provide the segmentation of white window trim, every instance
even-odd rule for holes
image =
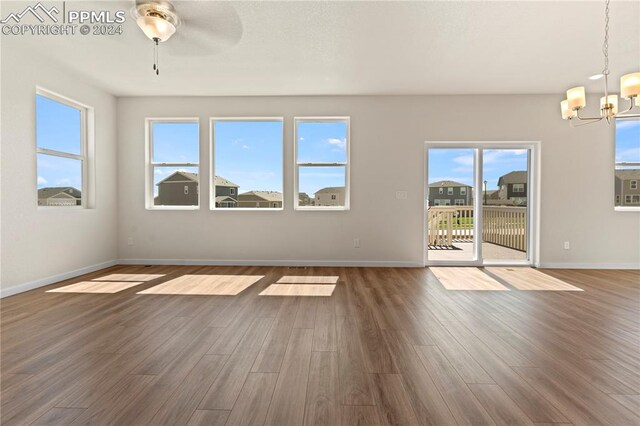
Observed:
[[[147,210],[199,210],[200,206],[200,191],[197,191],[198,199],[198,204],[194,206],[158,206],[154,205],[154,167],[194,167],[198,169],[198,188],[201,184],[200,161],[200,129],[198,117],[147,117],[145,120],[145,165],[146,169],[145,178],[145,204]],[[198,123],[198,163],[181,163],[153,162],[153,141],[152,124],[157,123]]]
[[[49,99],[80,111],[81,140],[80,155],[38,147],[37,133],[34,127],[36,155],[35,179],[36,183],[36,206],[38,210],[50,210],[63,211],[71,209],[82,210],[91,209],[95,208],[95,165],[94,112],[94,108],[90,106],[70,98],[51,91],[40,86],[36,86],[35,96],[39,95]],[[37,178],[38,174],[37,161],[37,154],[41,154],[77,160],[81,161],[81,175],[82,179],[81,198],[81,205],[65,206],[42,206],[38,205],[38,197]],[[34,95],[34,104],[36,99]]]
[[[640,211],[640,206],[629,206],[623,205],[624,197],[624,180],[621,185],[622,189],[621,205],[616,206],[614,202],[614,211],[623,211],[636,212]],[[640,163],[636,162],[614,162],[614,174],[618,167],[626,167],[630,166],[640,168]],[[636,121],[639,118],[631,117],[618,117],[615,121],[616,125],[618,120],[632,120]],[[617,151],[617,143],[615,129],[614,132],[614,158]]]
[[[630,180],[630,189],[633,190],[637,190],[638,188],[638,181],[636,180]]]
[[[346,211],[350,210],[350,150],[351,143],[350,132],[351,127],[349,116],[309,116],[307,117],[294,117],[293,129],[294,135],[294,153],[293,158],[295,170],[294,171],[294,185],[293,204],[295,210],[304,211]],[[322,162],[317,162],[299,163],[297,158],[298,144],[298,122],[332,123],[341,121],[346,123],[347,127],[346,136],[346,162],[338,162],[334,163]],[[299,171],[300,167],[345,167],[345,195],[344,206],[299,206]]]
[[[454,193],[454,188],[452,187],[447,187],[447,195],[453,195]]]
[[[467,194],[467,190],[466,187],[460,187],[460,195],[465,195]]]
[[[219,212],[228,211],[284,211],[285,187],[285,165],[284,161],[285,156],[284,143],[284,117],[271,117],[267,116],[255,117],[223,117],[217,116],[215,117],[210,117],[209,124],[209,145],[210,153],[209,157],[211,162],[210,165],[210,172],[209,181],[211,182],[209,191],[210,199],[210,210]],[[280,121],[282,124],[282,133],[281,137],[282,145],[282,177],[283,199],[282,206],[277,208],[269,207],[264,208],[258,207],[235,207],[224,208],[215,206],[215,185],[214,181],[215,175],[215,140],[214,123],[223,121]],[[239,197],[240,193],[237,190],[235,195]],[[236,205],[240,204],[239,198]]]

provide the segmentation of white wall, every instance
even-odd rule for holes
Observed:
[[[87,271],[93,267],[102,266],[117,259],[116,222],[116,102],[114,97],[94,87],[81,77],[76,76],[31,52],[13,39],[3,37],[2,44],[1,87],[2,94],[1,117],[2,154],[1,163],[1,264],[0,291],[5,295],[66,277],[73,271]],[[95,129],[96,175],[95,210],[37,209],[35,133],[35,85],[40,86],[93,107],[95,111]]]
[[[572,130],[559,116],[559,96],[455,96],[283,97],[185,97],[118,98],[118,173],[119,177],[118,228],[119,257],[126,261],[159,260],[241,261],[271,263],[355,263],[380,262],[413,265],[422,265],[423,177],[423,141],[469,140],[488,141],[541,141],[541,211],[540,260],[543,266],[634,266],[640,264],[640,215],[636,212],[613,212],[613,129],[602,123]],[[285,116],[285,209],[281,212],[250,212],[209,211],[209,187],[206,179],[201,181],[201,209],[197,211],[146,211],[144,201],[144,117],[201,117],[201,174],[208,177],[210,164],[208,120],[210,116]],[[351,116],[351,210],[344,212],[297,212],[292,209],[293,116],[317,116],[330,115]],[[396,190],[408,190],[408,200],[395,200]],[[354,249],[352,239],[360,238],[361,248]],[[571,250],[563,251],[563,241],[571,241]],[[134,246],[127,245],[127,237],[134,237]]]

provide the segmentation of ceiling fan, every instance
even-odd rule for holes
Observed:
[[[138,26],[153,43],[154,49],[154,56],[153,71],[159,76],[159,65],[158,50],[159,44],[172,40],[167,46],[172,56],[205,56],[218,53],[231,47],[239,42],[243,31],[242,24],[234,6],[228,2],[178,1],[170,2],[166,0],[136,0],[132,13]]]

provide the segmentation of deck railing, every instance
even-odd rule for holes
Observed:
[[[526,207],[496,206],[483,206],[483,222],[481,228],[483,241],[522,251],[526,251],[527,242],[526,237],[527,222]],[[428,233],[428,245],[435,246],[452,247],[454,242],[472,242],[474,236],[473,229],[474,225],[473,206],[433,206],[428,209],[427,219]]]

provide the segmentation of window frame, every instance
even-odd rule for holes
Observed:
[[[640,168],[640,162],[616,162],[617,146],[617,126],[618,120],[622,121],[627,120],[636,121],[640,122],[640,117],[636,116],[631,117],[615,117],[615,125],[613,130],[614,150],[614,183],[615,181],[615,173],[620,165],[620,169],[630,166]],[[614,211],[640,211],[640,205],[626,205],[626,199],[624,180],[621,183],[621,195],[621,201],[620,205],[614,205]],[[614,186],[614,194],[615,196],[615,183]],[[629,185],[631,188],[631,183]]]
[[[293,121],[294,149],[293,157],[294,167],[294,181],[293,202],[294,210],[303,211],[350,211],[350,170],[351,158],[350,154],[351,142],[351,116],[296,116]],[[298,145],[299,141],[298,134],[298,123],[334,123],[336,122],[342,122],[346,123],[346,162],[298,162]],[[303,206],[299,205],[299,172],[301,167],[344,167],[345,173],[345,195],[344,206]],[[317,201],[319,198],[314,195],[314,197]]]
[[[41,96],[53,101],[80,111],[80,154],[74,154],[67,152],[38,147],[37,128],[34,129],[35,151],[35,173],[36,189],[35,199],[37,210],[66,210],[70,209],[79,210],[86,210],[95,208],[95,199],[94,190],[95,186],[94,177],[94,108],[88,105],[44,88],[40,86],[36,86],[34,97],[34,123],[37,123],[37,96]],[[40,154],[81,161],[81,177],[82,181],[81,194],[81,205],[57,206],[39,206],[37,178],[38,178],[38,154]]]
[[[466,197],[467,193],[467,188],[465,187],[460,187],[460,195],[465,195]]]
[[[200,191],[197,190],[198,204],[193,206],[177,205],[176,206],[166,205],[158,206],[154,205],[154,173],[155,167],[195,167],[198,171],[198,176],[197,187],[199,188],[201,184],[201,174],[200,170],[201,158],[201,152],[200,135],[201,133],[199,117],[147,117],[145,120],[145,164],[146,169],[145,178],[145,205],[147,210],[199,210],[201,202]],[[198,123],[198,163],[160,162],[153,162],[153,123]]]
[[[447,194],[445,195],[454,195],[454,188],[452,187],[447,187]]]
[[[638,181],[636,180],[630,180],[630,190],[637,190],[638,188]]]
[[[285,206],[285,138],[284,134],[285,130],[284,116],[260,116],[238,117],[213,116],[209,118],[209,150],[210,167],[209,180],[210,184],[209,193],[210,201],[209,209],[212,211],[283,211]],[[279,121],[282,125],[281,141],[282,157],[282,207],[269,207],[263,208],[259,207],[228,207],[224,208],[215,206],[215,185],[214,180],[216,172],[215,169],[215,139],[214,122],[230,122],[232,121],[239,122],[245,121],[248,122],[265,121],[263,122]],[[235,194],[238,198],[240,194],[238,189]],[[237,198],[236,206],[238,206],[241,201]],[[269,201],[266,205],[269,206]]]

